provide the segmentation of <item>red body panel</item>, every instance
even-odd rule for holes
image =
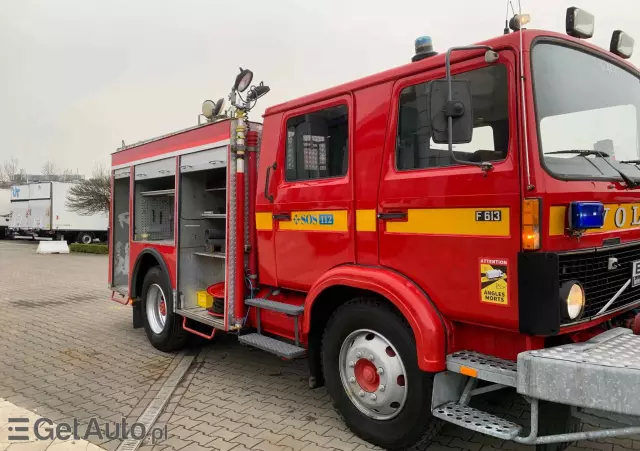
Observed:
[[[445,369],[445,356],[447,352],[447,339],[445,321],[423,291],[403,275],[388,269],[379,267],[365,267],[349,265],[345,265],[330,270],[319,279],[309,292],[305,301],[305,313],[310,311],[319,294],[329,287],[338,285],[349,286],[371,291],[379,294],[393,303],[408,321],[414,333],[419,357],[418,361],[420,368],[426,371],[439,371]],[[305,314],[302,330],[305,336],[309,333],[312,319],[311,315]]]
[[[230,136],[229,125],[229,121],[221,121],[197,128],[191,129],[149,142],[131,146],[125,149],[112,154],[112,167],[116,167],[129,163],[145,159],[154,159],[155,157],[166,156],[171,153],[201,146],[205,146],[215,142],[228,140]]]
[[[337,265],[355,261],[354,240],[354,229],[355,219],[353,197],[353,178],[351,170],[343,177],[291,182],[285,180],[283,163],[272,172],[275,199],[273,204],[274,214],[290,214],[297,211],[347,210],[349,230],[345,232],[328,231],[282,230],[279,221],[274,221],[276,265],[278,286],[295,290],[306,291],[328,270]],[[280,162],[285,161],[285,148],[286,122],[288,118],[312,111],[337,105],[347,105],[349,112],[349,120],[353,124],[354,112],[354,105],[350,96],[341,96],[334,99],[292,110],[285,114],[280,125],[280,135],[276,160]],[[349,149],[353,149],[353,134],[349,133]],[[353,152],[349,152],[349,167],[353,166]]]
[[[355,97],[357,106],[355,118],[354,170],[355,184],[355,210],[377,210],[378,192],[385,140],[389,118],[390,104],[389,99],[392,89],[392,82],[388,82],[355,92]],[[378,236],[375,230],[356,230],[356,260],[359,264],[372,265],[378,265]]]
[[[397,104],[392,105],[390,125],[387,135],[385,155],[380,185],[379,212],[405,211],[409,209],[496,208],[509,208],[509,236],[489,236],[386,233],[384,223],[379,225],[380,264],[395,269],[417,283],[427,292],[443,315],[453,321],[465,321],[516,330],[518,323],[517,294],[514,283],[508,294],[508,306],[481,303],[479,291],[479,258],[507,259],[509,263],[509,277],[516,274],[517,253],[520,249],[520,191],[517,159],[518,151],[517,139],[516,78],[515,52],[502,51],[499,64],[504,64],[508,67],[510,132],[509,149],[506,160],[494,164],[494,169],[486,175],[476,167],[457,166],[405,171],[397,171],[395,167]],[[444,68],[436,71],[404,79],[393,88],[396,93],[406,86],[444,76]],[[458,64],[453,72],[466,71],[486,66],[483,57]]]

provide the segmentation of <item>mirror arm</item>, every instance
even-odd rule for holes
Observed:
[[[492,47],[484,45],[470,45],[472,46],[453,47],[448,49],[445,58],[445,63],[446,77],[448,85],[448,105],[449,111],[444,112],[447,116],[448,126],[448,149],[451,153],[452,160],[461,165],[476,166],[481,168],[486,173],[494,168],[490,162],[480,162],[482,163],[458,160],[453,152],[453,114],[447,114],[455,111],[451,111],[456,109],[452,97],[451,57],[451,55],[454,51],[473,50],[486,50],[493,51]],[[464,114],[464,109],[460,114],[456,114],[456,117]]]

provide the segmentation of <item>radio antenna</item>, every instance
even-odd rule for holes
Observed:
[[[505,22],[505,26],[503,32],[505,35],[510,33],[509,26],[508,27],[509,15],[509,8],[510,6],[513,15],[516,15],[515,10],[513,4],[511,0],[506,0]]]

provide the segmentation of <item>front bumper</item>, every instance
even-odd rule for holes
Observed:
[[[640,336],[634,335],[630,329],[616,328],[603,333],[585,342],[519,353],[517,364],[517,393],[533,398],[586,408],[602,410],[619,414],[640,416],[640,399],[635,395],[640,383]]]
[[[447,356],[447,371],[435,375],[432,399],[432,414],[436,417],[468,429],[495,437],[527,444],[543,444],[640,434],[640,399],[635,395],[640,383],[640,336],[634,335],[630,329],[616,328],[603,333],[586,342],[524,352],[518,355],[517,363],[471,351],[459,351]],[[512,387],[529,402],[531,409],[529,433],[525,435],[523,425],[469,406],[471,397],[479,394]],[[552,435],[538,435],[539,421],[549,421],[541,417],[539,401],[545,401],[572,406],[573,415],[583,418],[588,417],[607,429],[564,433]],[[491,383],[476,389],[479,380]]]

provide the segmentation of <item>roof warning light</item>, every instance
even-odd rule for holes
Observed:
[[[432,41],[430,36],[420,36],[415,41],[415,54],[412,58],[412,63],[438,54],[433,48]]]

